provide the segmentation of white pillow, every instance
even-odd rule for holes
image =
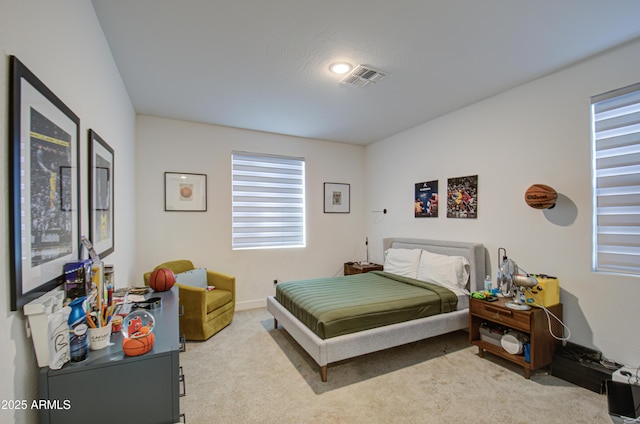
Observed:
[[[182,273],[176,274],[176,283],[182,285],[203,288],[207,289],[207,279],[206,268],[200,268],[191,270]]]
[[[470,263],[468,259],[462,256],[453,256],[438,254],[423,250],[420,259],[418,269],[417,280],[433,282],[448,288],[453,288],[468,293],[467,287],[470,271]]]
[[[416,279],[417,275],[418,265],[420,259],[421,251],[420,249],[413,249],[391,248],[385,252],[384,271],[398,275]]]

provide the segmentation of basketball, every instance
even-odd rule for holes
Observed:
[[[525,202],[531,207],[537,209],[549,209],[555,206],[557,199],[557,192],[552,187],[542,184],[534,184],[527,189],[525,193]]]
[[[184,186],[180,189],[180,193],[181,197],[187,199],[191,197],[193,193],[192,189],[188,186]]]
[[[123,351],[126,356],[139,356],[144,354],[150,351],[153,347],[155,343],[155,333],[150,333],[145,336],[136,338],[124,338],[122,343],[122,347]]]
[[[159,292],[167,291],[171,289],[175,283],[176,279],[174,273],[170,270],[166,268],[160,268],[153,271],[149,278],[149,285],[154,291]]]

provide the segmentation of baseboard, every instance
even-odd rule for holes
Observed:
[[[261,308],[266,308],[266,297],[265,299],[248,301],[238,302],[236,302],[235,309],[237,311],[247,310]]]

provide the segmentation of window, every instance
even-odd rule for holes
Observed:
[[[593,270],[598,271],[613,272],[627,274],[640,275],[640,84],[600,95],[592,98],[591,116],[592,124],[593,209]]]
[[[303,158],[282,157],[241,152],[232,152],[232,249],[299,247],[305,247],[305,162]]]

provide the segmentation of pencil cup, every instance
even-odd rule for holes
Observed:
[[[88,329],[89,333],[89,346],[91,350],[97,350],[102,349],[108,346],[110,340],[111,332],[111,323],[109,323],[102,327]]]

